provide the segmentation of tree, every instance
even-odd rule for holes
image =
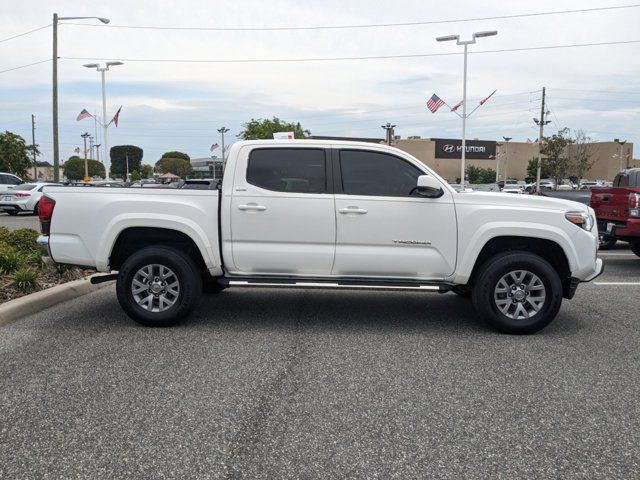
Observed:
[[[184,159],[180,158],[173,158],[165,157],[167,158],[162,158],[156,163],[155,167],[156,171],[162,174],[165,173],[172,173],[180,177],[184,177],[192,172],[192,168],[190,162]]]
[[[131,173],[131,180],[132,182],[139,181],[141,178],[140,173],[136,170]]]
[[[128,162],[129,172],[136,171],[140,171],[140,167],[143,156],[143,150],[139,147],[132,145],[122,145],[118,146],[115,146],[110,149],[111,169],[111,175],[124,178],[127,170],[126,165],[128,156]]]
[[[286,122],[274,116],[273,119],[252,119],[248,122],[243,124],[244,129],[236,136],[242,140],[265,139],[273,139],[273,133],[280,132],[293,132],[296,139],[308,137],[312,133],[308,130],[304,130],[299,122],[295,123]]]
[[[81,180],[84,178],[85,170],[85,164],[84,160],[77,156],[71,156],[64,165],[64,174],[67,179],[72,180]],[[89,177],[98,177],[105,178],[105,171],[104,166],[100,161],[87,159]]]
[[[140,167],[140,172],[141,178],[148,178],[152,177],[153,173],[153,167],[150,165],[146,164],[142,164]]]
[[[27,145],[25,140],[21,136],[8,131],[3,132],[5,133],[0,133],[0,171],[9,172],[21,177],[25,177],[30,166],[32,166],[32,157],[34,152],[39,155],[38,146]]]
[[[496,173],[494,169],[475,166],[471,165],[466,168],[466,179],[472,184],[486,184],[495,182]]]
[[[569,160],[567,154],[567,147],[574,142],[573,140],[565,136],[565,131],[560,131],[559,133],[543,139],[540,150],[542,154],[547,156],[543,160],[543,164],[547,164],[550,178],[555,180],[557,186],[559,181],[567,177],[570,167]]]
[[[189,162],[191,160],[189,155],[185,153],[178,151],[169,151],[171,152],[166,152],[160,157],[163,158],[176,158],[183,159]]]
[[[527,177],[537,178],[538,157],[534,157],[529,160],[527,168]],[[547,163],[547,162],[543,161],[541,167],[541,178],[548,178],[551,176],[551,172]]]
[[[592,139],[582,130],[578,130],[575,135],[572,141],[573,145],[569,149],[570,167],[571,165],[572,174],[579,181],[585,177],[587,173],[595,163],[596,159],[592,159],[591,146]]]

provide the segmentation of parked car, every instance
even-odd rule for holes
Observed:
[[[592,188],[591,193],[591,206],[595,209],[600,235],[601,248],[610,248],[619,240],[630,242],[631,250],[640,257],[640,168],[631,168],[622,171],[614,178],[613,187]]]
[[[579,283],[592,280],[602,272],[602,260],[596,258],[598,240],[593,210],[582,204],[556,199],[519,195],[497,195],[491,192],[457,192],[427,166],[409,154],[385,145],[342,141],[304,140],[255,140],[237,142],[230,148],[222,190],[97,189],[46,187],[40,211],[42,233],[39,244],[48,246],[51,258],[57,263],[87,266],[109,274],[102,279],[117,278],[116,290],[119,303],[128,315],[145,326],[167,326],[177,323],[196,307],[203,288],[214,291],[236,285],[327,286],[410,287],[470,296],[480,317],[498,331],[520,334],[532,333],[548,325],[558,313],[563,298],[572,298]]]
[[[10,173],[6,173],[0,172],[0,193],[5,192],[14,188],[19,185],[24,183],[22,179]]]
[[[50,185],[57,185],[52,183],[37,183],[33,184],[24,184],[18,185],[11,189],[0,194],[0,210],[4,211],[10,215],[16,215],[22,212],[32,212],[37,215],[38,213],[39,203],[44,187]]]

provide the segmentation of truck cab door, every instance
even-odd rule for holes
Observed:
[[[428,173],[406,158],[383,151],[345,148],[334,153],[334,164],[337,229],[336,254],[332,274],[340,276],[373,276],[412,279],[443,279],[454,273],[457,253],[457,224],[455,208],[451,191],[443,185],[443,195],[438,198],[427,198],[419,195],[416,190],[418,176]]]
[[[241,149],[235,166],[234,179],[229,205],[231,262],[227,261],[227,268],[231,274],[242,274],[323,276],[331,273],[335,250],[335,209],[331,178],[330,150],[322,147],[314,147],[277,145],[273,147],[245,147]]]

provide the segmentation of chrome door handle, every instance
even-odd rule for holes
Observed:
[[[367,214],[368,210],[353,206],[350,206],[345,208],[341,208],[337,211],[342,214]]]
[[[239,205],[238,208],[239,210],[248,211],[265,211],[267,208],[265,206],[254,204],[246,204],[244,205]]]

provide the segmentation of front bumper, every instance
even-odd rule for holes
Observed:
[[[571,299],[574,297],[576,291],[579,284],[589,282],[593,280],[602,274],[604,270],[604,263],[602,259],[597,258],[595,264],[594,272],[588,276],[584,279],[573,277],[564,283],[563,294],[564,298]]]
[[[590,282],[602,274],[604,270],[604,263],[602,259],[601,258],[597,258],[595,264],[595,268],[593,273],[580,281],[582,283]]]

